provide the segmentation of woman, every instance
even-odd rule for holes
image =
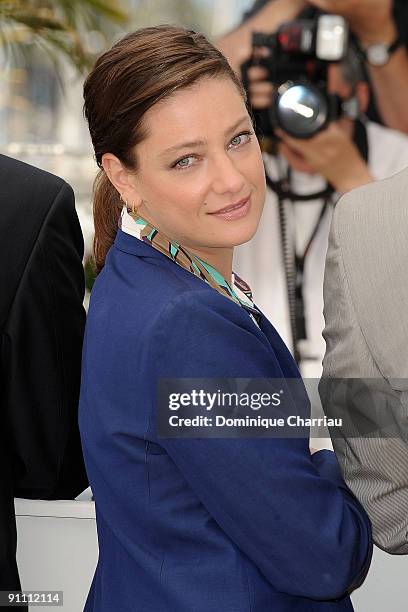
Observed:
[[[364,511],[344,484],[333,453],[322,450],[311,455],[307,439],[158,438],[156,427],[156,391],[160,378],[297,378],[299,374],[290,354],[271,325],[253,303],[249,287],[232,272],[233,248],[251,239],[261,218],[266,189],[262,158],[248,111],[243,87],[223,56],[200,34],[173,26],[158,26],[130,33],[99,58],[84,87],[85,111],[100,171],[94,191],[95,257],[99,273],[92,292],[83,353],[80,424],[86,466],[95,497],[100,555],[85,611],[193,612],[253,612],[353,610],[347,593],[363,579],[371,557],[370,525]]]

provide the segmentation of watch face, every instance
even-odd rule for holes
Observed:
[[[369,63],[375,66],[383,66],[388,62],[389,56],[388,47],[384,44],[375,44],[369,46],[366,50],[366,55]]]

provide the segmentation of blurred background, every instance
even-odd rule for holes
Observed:
[[[252,0],[168,0],[24,0],[0,1],[0,152],[22,160],[60,176],[70,183],[75,191],[77,208],[85,240],[85,255],[84,262],[87,275],[87,289],[91,289],[93,277],[90,261],[93,233],[91,198],[92,183],[97,171],[87,127],[82,114],[82,87],[85,76],[98,55],[125,33],[145,26],[166,23],[179,24],[202,31],[212,40],[238,23],[244,11],[253,4]]]

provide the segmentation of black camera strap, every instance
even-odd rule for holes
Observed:
[[[265,167],[266,184],[277,195],[281,239],[282,261],[284,267],[287,291],[289,314],[294,358],[299,365],[302,357],[299,348],[299,341],[307,339],[307,329],[305,313],[304,292],[304,273],[306,260],[327,211],[333,203],[334,189],[329,184],[321,191],[306,195],[293,192],[291,188],[291,172],[289,167],[286,172],[286,176],[276,181],[272,180]],[[296,248],[296,235],[289,236],[286,201],[290,202],[292,206],[297,202],[305,202],[322,200],[321,206],[318,217],[302,254],[298,256]],[[353,140],[364,160],[368,163],[368,142],[366,129],[363,121],[355,120]]]
[[[306,260],[323,220],[326,212],[332,200],[333,190],[328,188],[325,191],[308,198],[308,200],[323,199],[317,220],[313,228],[303,253],[299,255],[296,249],[296,235],[289,236],[286,203],[288,199],[293,206],[299,200],[278,194],[278,206],[281,240],[282,257],[285,274],[288,302],[289,315],[294,357],[299,365],[301,358],[298,342],[307,338],[307,329],[305,315],[304,290],[304,273]],[[269,187],[274,188],[270,185],[267,177],[267,183]]]
[[[290,169],[286,176],[282,179],[274,181],[266,174],[266,181],[269,188],[274,191],[278,198],[285,200],[304,202],[313,201],[326,198],[333,194],[333,188],[329,185],[319,192],[311,194],[297,194],[291,190],[290,179]]]

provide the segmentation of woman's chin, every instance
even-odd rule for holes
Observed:
[[[238,230],[234,238],[234,244],[231,246],[238,246],[245,243],[249,242],[253,238],[257,231],[260,219],[252,222],[248,222],[245,227],[243,227],[238,233]]]

